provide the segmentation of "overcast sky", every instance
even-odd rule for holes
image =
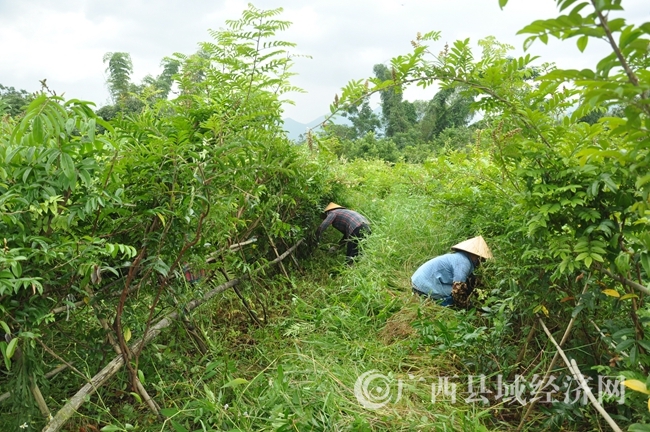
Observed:
[[[226,19],[238,19],[249,1],[225,0],[0,0],[0,84],[30,91],[39,90],[39,80],[46,78],[49,88],[67,97],[94,101],[98,107],[109,103],[103,57],[106,52],[129,52],[133,61],[135,83],[148,74],[159,75],[161,59],[176,52],[190,54],[196,51],[198,42],[210,40],[208,29],[224,28]],[[279,34],[280,39],[297,43],[296,53],[311,55],[312,59],[298,58],[293,71],[299,74],[291,82],[306,90],[307,94],[293,94],[294,106],[286,106],[284,116],[306,123],[326,113],[335,93],[350,80],[371,76],[373,65],[386,62],[393,56],[408,53],[417,32],[442,31],[442,39],[433,48],[440,49],[448,42],[468,38],[473,42],[490,35],[517,48],[512,55],[521,55],[524,36],[515,36],[516,32],[534,20],[556,16],[555,2],[551,0],[511,0],[502,12],[495,0],[259,0],[250,2],[259,9],[284,8],[279,18],[293,22],[290,29]],[[583,55],[572,43],[533,44],[529,52],[565,68],[593,67],[608,47],[603,43],[591,44]],[[650,21],[650,0],[623,0],[624,16],[636,23]],[[408,100],[429,98],[436,92],[421,93],[414,89],[405,92]]]

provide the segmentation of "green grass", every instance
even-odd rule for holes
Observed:
[[[363,242],[363,254],[353,267],[345,265],[343,250],[336,255],[327,254],[328,244],[337,242],[341,235],[331,228],[309,258],[300,262],[302,272],[286,259],[291,276],[266,276],[248,281],[239,288],[263,326],[255,324],[232,289],[196,311],[190,321],[208,348],[204,355],[182,325],[176,325],[147,348],[141,358],[140,367],[145,374],[145,384],[169,418],[160,421],[129,394],[125,374],[121,374],[123,392],[102,388],[72,425],[112,425],[121,430],[128,430],[127,423],[139,430],[210,431],[468,431],[497,430],[486,406],[465,404],[463,378],[467,373],[456,352],[424,343],[414,324],[418,322],[458,322],[465,313],[443,308],[412,295],[409,278],[415,269],[432,256],[446,252],[452,243],[464,237],[452,218],[432,210],[428,197],[422,194],[418,185],[432,180],[424,168],[405,165],[391,168],[382,163],[366,163],[341,167],[342,204],[364,213],[372,222],[372,234]],[[366,409],[355,396],[355,383],[366,371],[383,375],[370,383],[373,397],[388,387],[390,396],[380,409]],[[432,386],[440,378],[456,376],[458,385],[455,404],[447,397],[432,401]]]
[[[295,430],[352,431],[483,430],[482,420],[489,412],[464,403],[459,381],[456,403],[444,399],[432,403],[431,386],[438,378],[463,374],[454,357],[443,353],[433,354],[423,344],[412,323],[417,319],[444,320],[457,313],[412,296],[410,288],[410,274],[425,260],[436,254],[444,252],[456,234],[450,220],[433,212],[425,197],[406,193],[411,186],[394,180],[390,169],[380,163],[368,166],[372,171],[347,180],[358,184],[345,189],[344,204],[363,213],[371,219],[373,233],[363,244],[364,253],[353,267],[346,267],[343,252],[333,256],[326,252],[327,244],[337,242],[340,235],[332,229],[326,233],[323,243],[303,265],[304,276],[293,269],[290,279],[278,276],[272,281],[257,279],[245,284],[241,290],[259,317],[263,315],[261,303],[265,303],[267,322],[261,327],[256,326],[245,311],[240,300],[231,292],[199,311],[195,318],[209,346],[209,352],[191,369],[180,359],[196,355],[187,343],[178,348],[188,350],[160,373],[157,389],[172,419],[166,421],[177,430]],[[371,389],[387,385],[390,390],[389,402],[380,409],[365,409],[356,398],[354,389],[356,380],[368,370],[387,376],[372,382]],[[164,353],[171,345],[185,336],[179,327],[174,335],[156,347]],[[157,422],[146,428],[160,431],[163,426]]]

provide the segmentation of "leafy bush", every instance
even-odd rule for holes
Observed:
[[[181,64],[177,77],[182,95],[171,101],[163,100],[109,124],[96,116],[89,103],[40,94],[32,101],[21,120],[3,120],[0,137],[2,229],[5,247],[0,255],[0,323],[8,339],[0,345],[7,373],[0,381],[0,388],[13,390],[12,422],[17,425],[37,418],[29,391],[35,382],[44,387],[46,367],[63,357],[84,359],[89,377],[95,374],[112,348],[101,341],[109,335],[114,349],[126,352],[131,336],[144,334],[158,319],[201,293],[178,277],[186,263],[197,273],[239,275],[262,267],[276,252],[298,241],[313,224],[328,191],[327,173],[306,149],[292,145],[281,130],[281,95],[293,89],[288,83],[290,60],[285,53],[293,44],[273,39],[274,33],[287,27],[288,23],[273,18],[280,10],[261,11],[252,7],[226,30],[211,33],[216,42],[204,43],[198,56],[177,55]],[[59,335],[77,328],[84,332],[74,334],[82,347],[102,347],[99,355],[86,355],[67,345],[59,355],[51,347],[60,346]],[[128,387],[135,393],[140,351],[130,355]],[[227,253],[231,246],[253,238],[257,242],[237,254]],[[90,306],[94,313],[86,314],[75,309]],[[96,131],[99,124],[106,130],[101,135]]]
[[[424,87],[438,81],[442,88],[460,88],[475,101],[472,108],[484,112],[474,149],[467,154],[467,162],[449,166],[449,172],[440,172],[441,193],[450,214],[467,231],[486,234],[500,258],[484,269],[488,289],[483,294],[487,314],[476,318],[479,328],[485,320],[498,332],[490,355],[506,361],[494,363],[487,372],[508,372],[525,348],[525,344],[503,356],[502,347],[527,339],[524,332],[541,318],[554,317],[552,331],[564,330],[573,316],[584,331],[573,334],[566,347],[584,373],[600,372],[627,377],[630,388],[646,392],[644,302],[650,271],[647,209],[650,186],[647,120],[649,24],[632,25],[623,18],[610,16],[621,10],[621,2],[607,1],[588,4],[557,0],[559,9],[570,12],[557,18],[536,21],[521,31],[531,35],[524,46],[528,48],[535,39],[546,43],[550,35],[563,40],[575,37],[581,52],[592,38],[606,39],[613,51],[592,69],[560,70],[551,65],[531,66],[535,57],[508,58],[508,47],[491,39],[481,41],[482,55],[476,58],[467,40],[459,41],[436,57],[430,55],[429,42],[440,38],[436,32],[418,36],[412,53],[394,58],[391,80],[373,80],[374,87],[365,88],[355,81],[344,88],[338,103],[343,104],[394,85],[415,82]],[[635,398],[628,398],[625,406],[608,407],[633,421],[647,422],[647,408]],[[594,109],[611,109],[624,113],[621,117],[604,117],[592,125],[581,120]],[[566,422],[592,422],[585,414],[586,408],[574,407],[572,415],[566,411]],[[549,343],[542,333],[536,343],[541,347]],[[537,365],[539,369],[549,368],[548,359]]]

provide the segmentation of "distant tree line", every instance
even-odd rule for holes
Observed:
[[[396,85],[380,91],[380,114],[376,113],[370,106],[368,97],[346,107],[342,115],[350,121],[351,125],[339,124],[326,124],[321,137],[328,140],[332,149],[341,157],[349,159],[383,159],[390,162],[401,160],[412,162],[421,162],[434,153],[443,149],[461,149],[474,141],[476,130],[482,127],[483,120],[472,122],[478,114],[473,108],[474,100],[462,85],[441,88],[431,100],[404,101],[401,85]],[[579,120],[592,125],[605,116],[623,116],[620,110],[596,110],[590,112]],[[377,80],[386,81],[392,79],[393,71],[383,64],[377,64],[372,69]],[[533,80],[540,74],[532,67],[526,80]],[[493,43],[489,39],[486,44]]]
[[[0,116],[3,115],[17,116],[23,112],[25,108],[33,98],[33,95],[24,90],[17,90],[13,87],[7,87],[1,84],[0,85]]]
[[[472,108],[473,98],[465,93],[462,86],[441,88],[430,101],[420,100],[410,101],[404,100],[401,86],[396,85],[380,92],[381,113],[377,114],[370,106],[368,98],[347,107],[341,115],[350,121],[351,125],[325,124],[323,137],[335,140],[334,150],[339,156],[347,158],[382,159],[392,162],[402,159],[411,162],[422,162],[434,151],[444,148],[463,148],[472,141],[474,132],[480,126],[480,122],[470,123],[476,114]],[[133,66],[130,54],[125,52],[107,52],[103,58],[108,76],[106,83],[111,97],[111,103],[96,110],[97,115],[108,121],[123,115],[139,113],[145,106],[169,97],[182,59],[166,57],[161,62],[162,71],[158,76],[146,75],[140,84],[132,82]],[[0,84],[0,115],[19,116],[34,97],[33,93]],[[605,115],[623,115],[616,111],[594,110],[580,120],[592,125]],[[392,71],[385,64],[377,64],[372,68],[376,78],[383,81],[392,79]],[[193,55],[189,61],[201,61],[201,52]],[[199,82],[203,77],[189,77]]]
[[[468,126],[475,114],[472,108],[473,98],[464,94],[462,87],[441,88],[430,101],[418,100],[412,102],[404,99],[401,86],[397,85],[380,91],[381,110],[380,114],[374,112],[366,98],[348,106],[342,114],[350,121],[351,125],[331,124],[325,126],[323,137],[334,142],[334,150],[338,155],[349,159],[364,158],[368,159],[377,158],[393,162],[402,159],[412,162],[421,162],[437,148],[450,147],[461,148],[471,141],[473,127]],[[385,64],[376,64],[373,69],[375,77],[382,81],[391,80],[392,72]]]

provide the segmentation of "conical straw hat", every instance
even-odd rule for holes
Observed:
[[[487,259],[494,258],[488,246],[484,240],[482,236],[477,236],[452,246],[451,250],[458,250],[468,252],[483,258]]]
[[[346,208],[344,207],[332,202],[330,202],[323,211],[323,212],[327,212],[334,209],[341,208]]]

